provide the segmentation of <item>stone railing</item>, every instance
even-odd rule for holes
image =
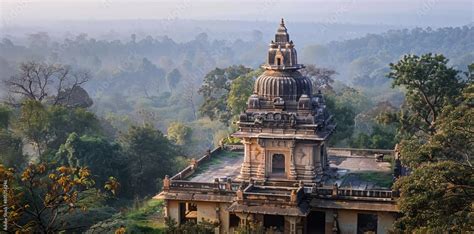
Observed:
[[[306,191],[311,190],[311,195],[322,198],[340,199],[357,200],[392,200],[398,198],[398,192],[390,190],[357,190],[344,188],[340,188],[336,186],[330,187],[327,186],[323,187],[313,187],[306,190]]]
[[[300,203],[303,199],[305,195],[305,191],[304,186],[296,187],[284,187],[262,186],[256,186],[252,182],[243,190],[239,190],[236,192],[237,196],[237,202],[242,204],[259,202],[257,203],[262,204],[277,204],[296,205]],[[255,191],[256,189],[265,191],[267,192],[261,192]]]
[[[187,178],[193,174],[199,165],[209,160],[214,156],[215,156],[220,153],[223,149],[224,148],[220,146],[212,150],[208,150],[205,155],[197,159],[191,159],[191,161],[190,165],[185,168],[169,179],[174,180],[183,180]]]
[[[365,157],[363,156],[371,157],[377,154],[382,154],[388,156],[394,156],[394,150],[378,149],[368,149],[348,148],[328,148],[328,153],[329,155],[340,156],[358,156]]]
[[[326,199],[349,200],[377,200],[390,201],[398,198],[398,192],[389,190],[358,190],[343,188],[326,186],[322,187],[288,187],[260,186],[249,183],[241,183],[229,181],[225,182],[217,180],[214,182],[194,182],[182,180],[171,180],[166,177],[163,181],[163,190],[167,192],[200,192],[207,193],[211,192],[223,194],[230,194],[237,195],[237,201],[248,201],[246,202],[258,201],[266,203],[275,203],[298,204],[305,195]],[[287,190],[289,193],[271,193],[272,188],[274,190]],[[266,192],[261,192],[255,191],[255,189],[266,190]]]
[[[207,192],[234,193],[242,186],[246,186],[246,184],[232,182],[231,180],[224,182],[220,181],[217,179],[213,182],[195,182],[183,180],[173,180],[166,176],[163,182],[163,190],[168,192],[171,191],[176,191],[199,192]]]

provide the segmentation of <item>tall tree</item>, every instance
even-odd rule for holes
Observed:
[[[9,198],[8,209],[8,227],[8,231],[50,233],[54,233],[64,231],[72,231],[80,227],[75,224],[71,225],[66,222],[67,218],[73,213],[79,210],[88,208],[85,204],[80,201],[88,197],[83,194],[93,188],[94,182],[91,178],[89,169],[81,167],[69,167],[63,166],[57,167],[47,164],[39,163],[41,164],[31,164],[19,175],[15,175],[14,171],[6,169],[3,165],[0,165],[0,178],[6,179],[8,184],[7,191],[4,191],[4,187],[1,188],[2,194],[8,194]],[[0,212],[3,216],[4,208]]]
[[[10,109],[5,106],[0,105],[0,150],[0,163],[9,168],[20,169],[24,166],[26,162],[26,158],[23,152],[23,143],[21,138],[15,135],[10,126],[11,118],[12,113],[11,113]]]
[[[179,70],[175,68],[166,75],[166,80],[168,84],[168,86],[170,90],[174,90],[176,87],[176,86],[180,81],[182,77],[182,76]]]
[[[334,82],[334,75],[338,75],[336,71],[331,69],[321,67],[317,67],[313,64],[308,64],[305,68],[301,70],[302,75],[307,77],[311,79],[312,81],[312,88],[313,92],[318,92],[318,90],[320,90],[326,93],[329,92],[333,92],[333,88],[332,85]]]
[[[227,99],[229,92],[231,88],[231,84],[233,80],[242,75],[249,73],[252,70],[241,65],[239,66],[233,66],[223,69],[217,68],[208,73],[204,78],[204,82],[198,92],[204,96],[204,103],[200,106],[199,111],[201,115],[208,116],[212,120],[218,119],[224,123],[228,124],[231,116],[227,107]]]
[[[459,76],[459,72],[447,66],[447,60],[444,56],[427,54],[420,57],[416,56],[406,56],[396,64],[391,65],[392,71],[388,76],[394,80],[394,85],[401,85],[407,90],[406,97],[406,102],[399,114],[388,115],[387,121],[399,121],[399,131],[404,133],[404,138],[400,143],[400,152],[402,163],[412,170],[411,174],[401,178],[395,184],[395,189],[399,189],[401,196],[398,202],[402,216],[396,223],[396,227],[406,232],[420,231],[429,232],[472,232],[474,211],[472,205],[474,201],[474,176],[471,156],[474,151],[473,141],[474,137],[473,123],[474,113],[472,109],[474,87],[471,81],[466,82]]]
[[[160,179],[164,178],[167,174],[174,172],[174,166],[175,158],[178,154],[176,147],[158,130],[147,124],[144,127],[132,126],[127,133],[123,134],[120,139],[122,145],[125,153],[129,159],[128,169],[131,176],[130,185],[133,190],[135,196],[144,196],[156,193],[158,190]]]
[[[167,132],[168,139],[169,139],[178,145],[184,145],[188,143],[189,143],[192,133],[192,129],[188,126],[184,124],[181,122],[172,122],[169,126]]]
[[[240,75],[239,77],[232,81],[230,89],[227,100],[227,107],[230,111],[232,116],[238,115],[246,109],[247,105],[247,101],[253,91],[253,87],[256,79],[261,73],[262,75],[263,70],[259,69],[250,72],[246,74]]]
[[[408,111],[413,113],[408,124],[413,125],[418,125],[417,129],[428,134],[433,134],[436,130],[436,122],[443,107],[453,100],[460,94],[463,83],[460,72],[447,65],[449,60],[442,55],[425,54],[421,56],[413,55],[405,55],[402,60],[395,64],[390,64],[391,71],[387,76],[393,80],[393,86],[403,86],[406,90],[406,107]]]
[[[72,108],[72,109],[61,106],[51,106],[45,105],[38,101],[26,100],[23,103],[20,109],[20,115],[15,123],[19,134],[34,144],[40,156],[49,149],[56,150],[66,140],[70,133],[75,132],[78,134],[94,133],[98,133],[100,128],[99,123],[94,114],[81,108]]]
[[[61,104],[71,105],[71,97],[73,93],[76,98],[80,96],[76,92],[80,92],[79,87],[88,81],[91,77],[88,71],[75,71],[69,66],[58,64],[51,64],[32,62],[20,63],[19,72],[4,82],[8,88],[11,100],[14,104],[18,103],[18,98],[22,99],[25,98],[41,102],[48,101],[54,105]],[[85,98],[90,100],[87,94]],[[89,103],[87,99],[84,103]]]
[[[127,172],[125,169],[128,162],[122,153],[119,145],[115,143],[111,143],[103,137],[97,136],[84,135],[80,137],[74,132],[69,135],[69,136],[64,144],[61,145],[55,156],[55,161],[61,165],[72,167],[86,167],[90,169],[91,173],[91,178],[95,181],[97,186],[101,188],[105,186],[111,176],[118,179],[120,183],[126,185],[125,180],[128,180]]]

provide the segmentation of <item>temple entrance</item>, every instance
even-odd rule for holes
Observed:
[[[272,174],[284,176],[285,174],[285,156],[282,154],[274,154],[272,157]]]
[[[263,223],[264,227],[267,231],[272,230],[274,234],[275,233],[284,233],[284,229],[285,221],[284,216],[278,215],[264,215],[264,221]]]
[[[370,233],[377,233],[377,215],[375,214],[358,214],[357,219],[357,234]]]
[[[195,203],[183,202],[181,203],[179,203],[179,224],[183,224],[187,222],[192,222],[197,223],[197,206]]]
[[[312,211],[308,216],[306,222],[306,229],[308,234],[324,234],[325,232],[325,212],[319,211]]]
[[[240,222],[240,218],[235,214],[230,214],[229,217],[229,227],[232,228],[237,228],[239,226]]]

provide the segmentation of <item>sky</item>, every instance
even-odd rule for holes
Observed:
[[[3,25],[28,24],[40,21],[87,20],[162,19],[234,20],[249,21],[275,21],[282,17],[292,21],[334,23],[375,24],[422,26],[459,26],[474,22],[474,0],[405,0],[401,1],[375,0],[339,0],[325,1],[317,0],[311,1],[293,0],[266,0],[254,1],[246,0],[242,1],[232,0],[172,0],[162,1],[139,0],[5,0],[0,0],[0,14]]]

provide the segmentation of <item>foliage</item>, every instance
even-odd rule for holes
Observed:
[[[0,129],[7,129],[9,126],[11,115],[11,110],[5,106],[0,104]]]
[[[56,162],[62,165],[66,165],[72,167],[87,167],[91,170],[92,176],[99,188],[105,186],[115,192],[118,188],[117,185],[118,181],[114,178],[126,179],[126,169],[127,161],[123,154],[119,145],[117,144],[108,142],[105,138],[97,136],[97,137],[86,135],[80,137],[75,133],[71,133],[64,144],[61,145],[55,156]]]
[[[71,213],[81,209],[86,209],[87,207],[81,205],[80,201],[83,193],[94,185],[89,169],[78,167],[75,168],[62,166],[55,169],[49,165],[40,163],[42,164],[30,164],[21,174],[21,179],[16,182],[23,193],[18,193],[13,199],[16,203],[10,211],[17,214],[17,218],[9,219],[9,230],[15,230],[24,231],[33,230],[40,231],[45,233],[56,232],[63,230],[71,230],[78,227],[64,226],[64,219]],[[10,174],[10,178],[15,178]]]
[[[199,109],[200,114],[204,116],[208,116],[212,120],[217,119],[227,124],[230,119],[230,114],[228,110],[227,103],[228,94],[231,89],[231,85],[232,81],[242,75],[249,73],[252,70],[241,65],[239,66],[233,66],[225,68],[226,69],[217,68],[208,73],[204,78],[204,82],[198,92],[203,95],[204,101]]]
[[[23,152],[23,146],[21,138],[14,136],[11,131],[4,129],[0,129],[0,163],[4,165],[5,167],[9,168],[22,169],[25,164],[27,160]]]
[[[86,103],[86,107],[91,105],[88,94],[83,90],[84,95],[77,95],[78,88],[90,79],[90,74],[86,71],[74,71],[71,67],[60,64],[52,64],[40,63],[33,61],[25,62],[20,64],[18,73],[4,82],[8,88],[9,94],[12,99],[22,98],[41,102],[48,101],[54,105],[61,104],[67,106],[76,106],[76,103]],[[82,96],[83,100],[75,100],[71,98],[74,95],[76,97]]]
[[[60,106],[48,106],[36,101],[26,100],[21,107],[19,117],[15,124],[19,134],[35,144],[38,151],[38,155],[42,155],[47,149],[57,149],[66,140],[70,133],[75,132],[81,135],[87,133],[97,133],[99,130],[99,124],[94,114],[81,108],[72,108],[72,109]]]
[[[400,189],[401,195],[399,202],[400,211],[404,214],[396,223],[398,228],[411,232],[424,230],[430,232],[452,232],[457,233],[468,232],[472,232],[474,225],[473,221],[474,213],[472,209],[472,205],[474,194],[474,170],[469,166],[456,163],[452,161],[445,161],[433,163],[423,164],[414,170],[410,176],[403,177],[395,183],[395,189]]]
[[[395,132],[388,127],[383,126],[378,124],[373,126],[372,133],[368,135],[364,133],[359,133],[354,137],[350,139],[350,147],[357,148],[381,149],[393,149],[396,143]]]
[[[238,115],[247,109],[247,101],[252,93],[255,80],[264,70],[258,69],[241,75],[232,81],[228,95],[227,100],[227,109],[230,110],[231,115],[234,116]]]
[[[178,69],[174,68],[176,69],[174,69],[166,75],[166,80],[168,84],[170,90],[175,89],[177,84],[178,84],[181,79],[182,76]]]
[[[240,225],[237,227],[235,232],[239,234],[261,234],[265,233],[265,229],[262,223],[257,221],[248,221],[247,225],[244,226]]]
[[[317,93],[319,90],[325,92],[325,93],[329,93],[333,92],[332,82],[334,84],[334,80],[333,76],[337,75],[338,73],[334,70],[322,67],[323,68],[317,67],[313,64],[308,64],[305,68],[301,70],[301,74],[304,76],[308,77],[312,82],[312,87],[313,93]]]
[[[341,104],[337,102],[337,96],[330,96],[330,95],[326,97],[326,103],[329,113],[333,115],[334,121],[337,125],[336,130],[332,136],[331,135],[330,144],[333,145],[346,139],[350,138],[353,132],[354,128],[354,119],[356,115],[353,109],[349,106]]]
[[[88,229],[86,233],[113,233],[120,229],[126,231],[126,233],[163,233],[164,225],[164,221],[162,217],[163,213],[163,200],[158,200],[150,199],[142,202],[136,207],[130,209],[123,212],[117,213],[114,216],[95,224]]]
[[[183,224],[177,225],[177,222],[173,219],[169,217],[165,219],[165,221],[166,226],[165,233],[174,234],[184,233],[197,234],[208,234],[215,233],[215,228],[219,226],[218,222],[213,222],[209,220],[203,219],[197,223],[193,222],[187,222]]]
[[[168,128],[168,132],[167,137],[172,141],[178,145],[182,145],[181,146],[185,145],[191,140],[192,130],[189,126],[186,125],[181,122],[175,122],[171,123]]]
[[[453,100],[459,95],[463,83],[458,73],[460,72],[447,65],[448,61],[443,55],[438,55],[426,54],[421,56],[413,55],[405,55],[402,60],[395,64],[390,64],[391,71],[387,76],[393,80],[393,86],[403,86],[406,90],[406,110],[413,113],[408,119],[409,125],[416,126],[411,133],[412,135],[417,130],[430,134],[436,132],[436,121],[443,107]]]
[[[179,153],[174,145],[158,130],[147,124],[147,125],[141,127],[137,126],[132,126],[127,133],[123,134],[120,138],[120,141],[125,153],[128,158],[128,168],[130,177],[129,184],[131,188],[130,192],[135,196],[143,196],[153,194],[157,192],[159,187],[159,180],[172,173],[175,171],[175,158]]]
[[[468,232],[472,230],[474,180],[471,156],[474,148],[472,141],[474,137],[472,120],[473,84],[464,82],[458,75],[459,72],[446,66],[447,60],[444,56],[427,54],[420,57],[416,56],[406,56],[395,65],[391,65],[393,70],[389,76],[395,80],[394,85],[401,85],[408,90],[406,94],[406,104],[399,113],[386,115],[382,120],[398,122],[399,132],[403,133],[404,139],[400,142],[399,147],[402,163],[413,171],[410,174],[398,180],[393,188],[400,189],[401,196],[398,202],[403,216],[397,221],[397,228],[402,231],[453,232]]]
[[[371,103],[369,99],[360,91],[356,89],[345,86],[339,91],[335,92],[330,92],[325,95],[326,101],[326,105],[330,114],[333,115],[333,119],[336,124],[336,130],[329,140],[330,145],[346,146],[350,144],[351,138],[355,130],[355,120],[357,115],[369,110]]]

